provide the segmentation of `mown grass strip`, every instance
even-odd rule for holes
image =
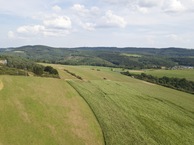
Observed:
[[[87,102],[97,118],[103,131],[105,140],[107,145],[144,144],[154,145],[163,144],[161,145],[172,144],[172,145],[181,144],[190,145],[194,143],[192,137],[194,134],[194,121],[193,106],[189,107],[193,100],[193,95],[191,95],[159,86],[151,86],[147,84],[142,84],[138,81],[134,84],[121,82],[109,81],[104,81],[100,80],[98,81],[91,81],[87,82],[79,81],[70,81],[71,86],[76,89],[79,93]],[[186,105],[187,99],[191,100],[188,105]],[[181,99],[178,101],[173,101],[173,99]],[[145,88],[148,91],[144,91],[141,87]],[[185,99],[184,96],[188,96]]]
[[[98,123],[101,128],[102,134],[103,134],[104,144],[106,145],[106,141],[105,136],[100,123],[98,118],[96,114],[90,104],[84,96],[78,91],[74,85],[72,85],[71,81],[67,81],[69,85],[73,88],[74,88],[75,91],[82,97],[89,107],[93,113]]]

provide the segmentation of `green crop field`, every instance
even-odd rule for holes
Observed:
[[[41,144],[39,145],[56,144],[96,144],[117,145],[179,145],[194,145],[194,95],[182,92],[157,85],[139,80],[120,74],[121,69],[115,68],[88,66],[75,66],[51,65],[59,71],[60,79],[29,77],[0,76],[0,140],[0,144],[6,145]],[[72,75],[63,69],[65,69],[81,77],[81,80]]]
[[[133,54],[125,53],[120,54],[124,56],[135,57],[143,57],[141,55],[137,54]]]
[[[121,145],[130,144],[161,144],[165,145],[170,144],[175,145],[179,144],[190,145],[194,144],[193,135],[194,137],[194,95],[189,94],[153,84],[138,80],[119,74],[119,73],[108,68],[77,66],[64,66],[64,68],[77,74],[84,78],[84,81],[74,79],[72,80],[68,80],[69,84],[84,98],[94,113],[103,131],[106,144],[111,145],[117,144]],[[60,70],[64,70],[62,66]],[[108,78],[105,80],[102,78]]]
[[[194,69],[190,69],[176,70],[160,70],[162,69],[158,70],[153,70],[152,68],[152,70],[136,71],[129,71],[132,73],[136,73],[141,74],[139,73],[144,73],[159,77],[167,76],[168,77],[184,78],[186,78],[188,80],[194,81]]]
[[[94,144],[92,145],[100,144],[104,144],[102,132],[97,121],[95,117],[85,102],[71,86],[63,80],[58,79],[54,79],[33,77],[24,77],[4,76],[0,76],[0,145],[53,145],[76,144],[74,145],[83,144]]]

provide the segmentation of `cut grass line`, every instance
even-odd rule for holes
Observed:
[[[161,144],[193,144],[192,138],[193,132],[193,110],[186,106],[182,106],[179,102],[173,101],[171,103],[171,98],[181,99],[179,100],[185,103],[186,99],[184,99],[184,93],[158,86],[149,86],[145,84],[140,82],[135,84],[130,82],[128,83],[109,81],[92,81],[88,82],[78,81],[69,81],[73,88],[75,88],[78,92],[89,105],[94,114],[97,118],[103,132],[105,139],[105,143],[113,145],[121,144],[154,144],[152,145]],[[190,94],[187,94],[190,99],[192,99]],[[149,88],[147,92],[143,89],[145,87],[146,91]],[[167,97],[160,97],[162,96],[169,96]],[[181,98],[178,97],[180,94]]]
[[[72,85],[70,81],[67,81],[67,82],[79,95],[79,97],[80,95],[87,104],[91,110],[95,117],[99,125],[103,136],[104,144],[105,145],[107,145],[105,138],[104,131],[103,133],[102,127],[97,116],[92,108],[89,103],[79,91]]]

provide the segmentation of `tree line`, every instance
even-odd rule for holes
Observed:
[[[165,76],[160,78],[150,75],[144,74],[146,73],[137,74],[133,74],[127,71],[128,72],[121,72],[121,74],[122,74],[136,78],[142,80],[153,83],[167,87],[182,91],[189,93],[194,94],[194,83],[193,81],[189,81],[184,78],[173,78],[167,77]]]
[[[7,64],[5,65],[2,64],[0,68],[0,74],[17,75],[28,75],[29,72],[31,72],[36,76],[53,77],[59,77],[58,72],[57,70],[50,66],[46,66],[46,67],[42,65],[36,63],[30,60],[24,58],[13,56],[1,55],[0,58],[0,60],[7,60]]]

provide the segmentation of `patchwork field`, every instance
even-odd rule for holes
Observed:
[[[59,72],[61,79],[53,79],[33,77],[24,77],[0,76],[0,111],[0,144],[6,145],[19,144],[17,145],[30,144],[38,144],[42,145],[55,144],[88,144],[127,145],[125,144],[142,145],[179,145],[194,145],[194,95],[178,91],[142,81],[126,76],[120,74],[121,69],[103,67],[87,66],[73,66],[53,65]],[[64,69],[81,77],[83,79],[79,79],[66,71]]]
[[[24,77],[4,76],[0,76],[0,144],[3,145],[57,145],[72,144],[76,145],[81,144],[91,144],[95,145],[97,144],[101,145],[104,144],[102,132],[98,123],[95,117],[90,109],[83,99],[79,95],[69,84],[62,80],[57,79],[53,79],[33,77]]]

